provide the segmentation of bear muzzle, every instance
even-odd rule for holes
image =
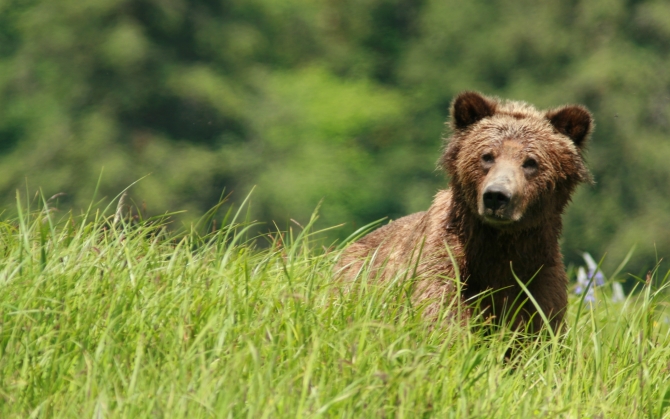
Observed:
[[[509,167],[497,167],[488,175],[479,198],[478,209],[479,214],[487,222],[494,225],[508,224],[517,221],[521,218],[523,211],[520,204],[519,187],[522,182],[518,179],[514,170]]]
[[[508,189],[501,185],[491,185],[483,192],[483,202],[486,215],[493,215],[505,210],[510,205],[512,194]]]
[[[508,223],[515,221],[513,218],[514,209],[513,208],[513,194],[511,190],[503,185],[494,183],[489,185],[484,189],[480,202],[480,214],[487,221],[493,224]]]

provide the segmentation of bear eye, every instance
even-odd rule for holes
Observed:
[[[538,165],[536,160],[532,158],[527,158],[524,162],[522,166],[525,169],[533,170],[537,169]]]
[[[494,157],[492,153],[486,153],[482,155],[482,161],[485,163],[493,163],[494,161]]]

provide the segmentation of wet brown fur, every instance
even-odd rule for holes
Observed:
[[[470,303],[480,296],[480,306],[485,316],[500,324],[512,322],[512,327],[526,327],[533,332],[539,330],[543,322],[534,305],[524,294],[513,275],[522,280],[555,329],[561,325],[567,301],[567,279],[558,242],[562,227],[561,216],[576,186],[591,179],[581,155],[593,125],[591,114],[584,108],[575,104],[543,112],[523,102],[505,101],[465,91],[456,97],[451,108],[451,135],[439,163],[451,177],[450,190],[439,190],[429,210],[398,219],[374,231],[348,247],[335,268],[341,277],[352,279],[357,276],[367,260],[371,270],[370,277],[383,282],[408,270],[417,276],[412,300],[428,303],[424,313],[429,318],[436,318],[457,294],[456,273],[452,260],[456,262],[462,280],[461,299]],[[514,194],[507,218],[485,217],[482,213],[482,192],[497,167],[504,169]]]

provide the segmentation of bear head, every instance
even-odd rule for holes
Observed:
[[[451,108],[451,121],[452,135],[441,159],[441,164],[451,177],[451,186],[454,200],[479,217],[484,223],[500,229],[529,228],[546,221],[547,217],[560,215],[570,199],[571,194],[579,183],[592,180],[584,162],[583,151],[593,127],[593,118],[587,109],[578,105],[569,105],[546,111],[540,111],[527,103],[515,101],[503,101],[473,92],[463,92],[454,99]]]

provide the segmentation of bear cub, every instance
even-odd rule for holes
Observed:
[[[560,328],[567,302],[567,278],[559,245],[562,223],[561,216],[577,186],[592,179],[582,156],[593,125],[592,116],[584,106],[571,105],[543,111],[521,101],[506,101],[472,92],[463,92],[454,99],[451,106],[450,125],[452,132],[439,162],[450,178],[450,189],[438,191],[429,210],[398,219],[372,232],[346,248],[336,266],[337,276],[353,280],[365,265],[369,266],[371,278],[383,282],[408,272],[414,275],[413,301],[425,304],[424,315],[435,320],[442,314],[451,319],[456,313],[440,313],[448,307],[453,307],[454,298],[461,298],[469,308],[465,316],[479,314],[496,324],[507,324],[514,328],[537,332],[544,323],[534,304],[520,286],[515,276],[521,280],[555,330]],[[457,276],[462,286],[455,285]]]

